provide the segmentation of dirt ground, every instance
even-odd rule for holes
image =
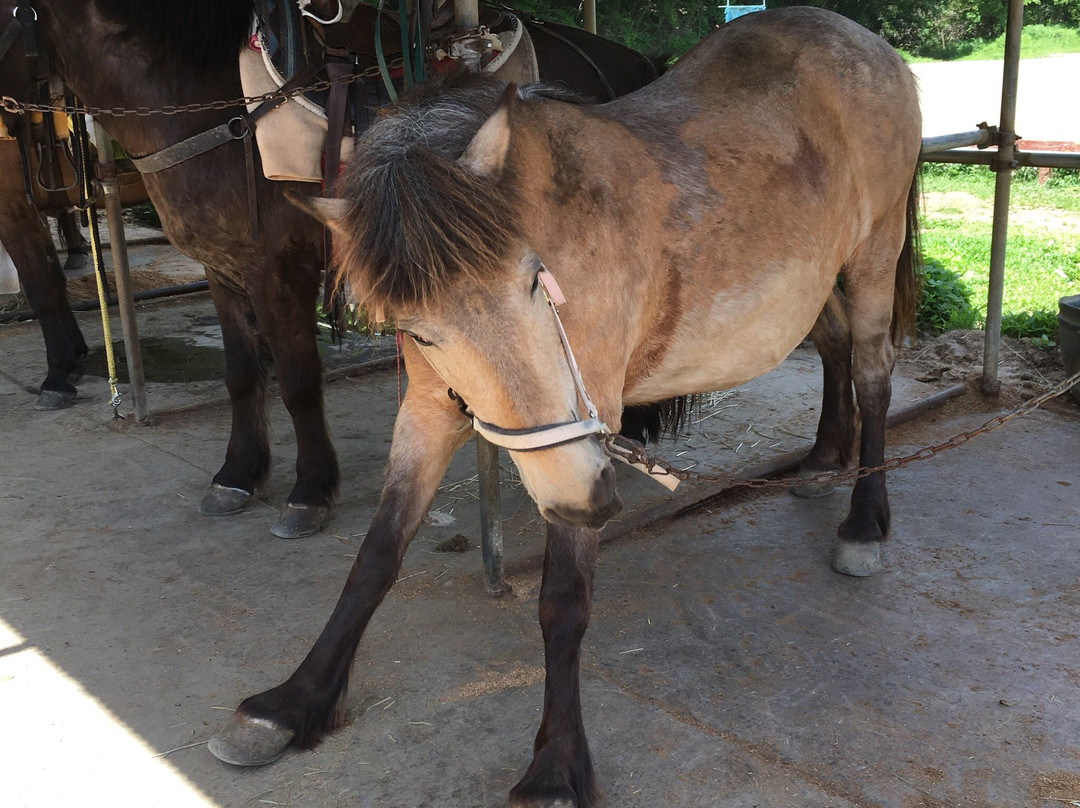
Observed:
[[[392,590],[365,636],[352,678],[345,725],[314,752],[292,752],[269,768],[239,771],[212,758],[204,744],[243,697],[281,682],[303,658],[328,615],[376,506],[400,381],[394,368],[353,376],[340,368],[387,355],[386,344],[356,350],[326,346],[328,418],[344,471],[340,502],[322,533],[298,542],[275,540],[267,532],[292,483],[293,435],[280,403],[271,405],[274,475],[245,514],[222,520],[201,519],[194,509],[223,455],[229,419],[220,372],[220,340],[207,295],[139,305],[140,331],[149,349],[151,426],[111,420],[94,312],[79,316],[95,350],[74,407],[59,413],[35,413],[32,392],[44,371],[44,354],[33,322],[0,327],[0,525],[0,770],[0,805],[46,807],[94,802],[147,806],[359,806],[383,808],[500,806],[526,766],[543,699],[543,659],[536,617],[543,526],[504,458],[503,513],[510,594],[492,600],[481,583],[474,455],[460,452]],[[1080,496],[1080,407],[1061,399],[994,432],[889,475],[893,528],[883,575],[857,581],[834,574],[827,563],[848,492],[806,501],[780,491],[723,493],[707,482],[683,486],[673,495],[626,470],[619,471],[627,511],[610,526],[598,566],[593,616],[583,651],[582,702],[605,808],[804,806],[811,808],[986,808],[1080,804],[1080,652]],[[778,370],[744,387],[708,398],[689,435],[658,450],[672,464],[751,475],[809,447],[817,416],[820,370],[812,350],[798,348]],[[961,332],[916,345],[899,363],[894,383],[897,408],[962,381],[970,392],[889,432],[889,455],[902,455],[970,430],[1063,377],[1054,356],[1024,341],[1005,341],[998,400],[977,394],[981,333]]]

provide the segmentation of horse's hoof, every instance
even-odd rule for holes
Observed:
[[[242,512],[251,497],[251,493],[240,488],[228,487],[216,483],[212,483],[209,491],[202,500],[198,508],[199,515],[217,517],[234,515]]]
[[[329,508],[324,506],[310,506],[287,503],[277,521],[271,529],[272,535],[284,539],[296,539],[306,537],[319,532],[323,522],[329,512]]]
[[[88,255],[84,253],[69,252],[62,271],[66,274],[80,273],[87,268],[89,262]]]
[[[829,483],[804,483],[804,484],[793,486],[789,489],[794,496],[808,499],[821,498],[830,495],[836,490],[835,486]]]
[[[66,377],[67,382],[72,385],[76,385],[83,378],[85,371],[82,365],[76,364],[68,373]]]
[[[73,391],[46,390],[42,389],[33,408],[38,411],[56,411],[64,409],[72,405],[77,393]]]
[[[225,727],[208,742],[208,750],[221,761],[238,766],[260,766],[272,763],[281,757],[294,737],[294,731],[279,726],[266,719],[249,717],[237,711]]]
[[[874,575],[882,571],[883,567],[881,559],[881,543],[877,541],[869,542],[858,542],[840,541],[837,546],[832,566],[835,571],[842,574],[858,577],[866,577]]]

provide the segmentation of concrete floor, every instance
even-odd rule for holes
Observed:
[[[215,521],[198,517],[194,509],[223,455],[228,425],[223,386],[209,363],[176,382],[163,359],[150,389],[153,426],[110,422],[104,380],[89,377],[74,408],[58,413],[34,413],[30,394],[45,366],[36,325],[0,327],[0,525],[0,805],[245,806],[495,807],[526,768],[542,700],[542,651],[536,619],[541,523],[518,486],[506,485],[503,501],[512,594],[491,600],[481,584],[473,458],[468,447],[456,459],[431,518],[409,550],[399,581],[369,628],[354,671],[347,726],[314,752],[296,752],[264,770],[235,770],[209,756],[204,743],[244,696],[278,683],[299,663],[328,616],[376,503],[398,392],[394,370],[331,382],[327,392],[330,425],[344,466],[341,502],[323,534],[292,543],[273,539],[267,531],[291,484],[292,435],[280,404],[272,408],[276,473],[259,501],[242,516]],[[606,545],[599,562],[593,620],[584,645],[583,704],[605,808],[673,806],[890,806],[1057,806],[1080,800],[1080,638],[1080,409],[1062,401],[956,450],[889,475],[894,528],[883,575],[859,581],[832,574],[827,558],[848,494],[807,501],[779,492],[708,501],[688,514],[624,532]],[[744,471],[767,458],[806,446],[817,414],[817,369],[810,351],[797,351],[776,373],[711,403],[692,437],[660,453],[681,463]],[[1003,405],[971,394],[890,433],[890,454],[904,453],[983,423]],[[205,298],[140,306],[140,325],[147,340],[175,339],[213,351],[212,311]],[[630,526],[669,497],[661,488],[623,474]],[[896,398],[916,398],[930,389],[901,370]],[[473,548],[461,554],[435,552],[435,544],[461,532]]]

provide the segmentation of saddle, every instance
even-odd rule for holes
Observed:
[[[258,0],[248,44],[240,53],[240,72],[244,95],[255,96],[285,88],[309,86],[320,80],[351,79],[322,91],[308,92],[277,105],[249,104],[249,112],[257,121],[255,132],[265,178],[272,180],[319,182],[333,177],[341,163],[348,160],[353,139],[372,123],[379,108],[391,102],[391,88],[398,93],[404,82],[401,28],[396,16],[368,5],[358,4],[347,19],[332,23],[318,22],[302,14],[297,0]],[[426,41],[436,46],[427,49],[436,55],[426,68],[434,74],[456,69],[490,70],[520,84],[539,80],[536,58],[523,23],[510,12],[484,7],[479,30],[459,34],[445,15],[435,12]],[[379,50],[376,46],[377,29],[383,58],[388,67],[390,89],[377,73]]]

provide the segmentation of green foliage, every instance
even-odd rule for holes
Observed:
[[[1080,171],[1055,171],[1044,185],[1038,183],[1036,169],[1021,169],[1015,172],[1010,202],[1015,215],[1010,218],[1006,255],[1002,332],[1008,336],[1032,337],[1047,345],[1056,337],[1058,298],[1080,292],[1080,230],[1073,223],[1080,208]],[[950,203],[922,220],[923,250],[955,275],[971,292],[977,328],[984,323],[992,225],[990,210],[995,178],[984,166],[925,165],[921,179],[924,193],[950,192],[958,195],[956,207]],[[960,308],[960,320],[968,319],[966,313]]]
[[[1004,32],[1007,4],[1004,0],[910,0],[902,3],[891,0],[766,0],[767,6],[812,5],[828,8],[852,19],[884,37],[891,44],[916,57],[947,58],[1001,58],[1004,49],[999,39]],[[693,46],[724,20],[720,2],[689,3],[672,0],[597,0],[597,25],[599,33],[647,53],[677,56]],[[1024,56],[1035,56],[1050,52],[1075,52],[1080,50],[1080,0],[1025,0]],[[522,0],[513,5],[540,18],[581,26],[584,22],[580,0]]]
[[[924,285],[922,300],[917,316],[917,327],[919,331],[936,334],[949,330],[974,327],[978,321],[978,313],[972,304],[972,292],[959,274],[946,268],[939,262],[930,258],[923,266]]]
[[[688,50],[723,21],[723,13],[716,3],[689,4],[663,0],[597,0],[597,33],[647,54],[679,55]],[[540,18],[579,26],[583,25],[583,14],[580,0],[522,0],[514,6]]]

